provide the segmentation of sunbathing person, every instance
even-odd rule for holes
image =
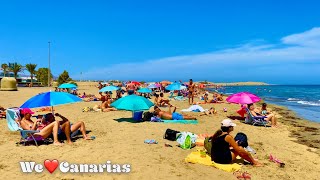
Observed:
[[[165,106],[166,105],[171,106],[171,103],[170,105],[169,100],[164,98],[164,94],[162,93],[160,93],[159,103],[161,107]]]
[[[6,117],[6,109],[4,107],[0,106],[0,117]]]
[[[71,124],[69,120],[65,117],[58,113],[55,113],[55,115],[51,114],[53,113],[49,113],[45,115],[45,120],[51,124],[52,123],[58,122],[60,126],[59,125],[59,130],[61,133],[61,129],[65,134],[68,142],[70,141],[67,139],[71,139],[70,136],[70,134],[78,130],[82,133],[83,137],[83,139],[87,140],[91,140],[93,139],[86,134],[86,130],[84,122],[82,121],[77,122],[73,124]],[[55,117],[57,117],[61,118],[62,121],[57,121],[56,122]],[[68,128],[69,130],[65,129]]]
[[[217,163],[224,164],[229,164],[233,163],[238,155],[255,166],[262,166],[262,164],[260,163],[252,157],[250,153],[246,151],[243,147],[239,146],[238,144],[230,134],[233,131],[236,124],[232,123],[232,120],[228,119],[226,119],[221,122],[221,129],[217,131],[216,132],[212,137],[211,140],[212,145],[211,152],[211,160]]]
[[[196,117],[189,116],[187,115],[183,115],[175,112],[176,108],[175,106],[172,112],[171,109],[174,106],[169,106],[169,111],[165,112],[167,111],[162,111],[158,106],[154,106],[154,109],[155,115],[162,119],[167,120],[197,120]]]
[[[27,130],[36,130],[40,131],[38,133],[34,133],[35,136],[40,136],[45,139],[46,138],[53,134],[53,140],[54,140],[53,144],[56,145],[62,145],[59,141],[58,137],[58,133],[59,127],[60,126],[58,121],[55,121],[44,127],[42,126],[38,126],[40,125],[42,120],[41,119],[37,119],[34,123],[31,119],[31,114],[35,114],[30,109],[26,108],[24,110],[23,108],[20,112],[21,119],[16,119],[16,121],[20,126],[22,129]],[[67,140],[70,145],[72,142],[70,136],[70,125],[68,128],[68,124],[66,124],[60,128],[67,134],[69,134],[69,136],[67,136]]]
[[[273,127],[277,127],[277,117],[276,119],[275,114],[271,113],[271,114],[266,115],[264,119],[265,120],[269,122],[271,122],[271,126]],[[257,117],[259,116],[259,112],[256,112],[256,110],[253,104],[248,104],[248,108],[253,116]]]
[[[204,111],[204,114],[199,115],[201,116],[206,115],[210,116],[208,115],[213,115],[217,113],[216,109],[213,107],[212,107],[208,110]]]
[[[160,106],[160,101],[159,94],[156,93],[155,96],[154,103],[156,106]]]
[[[111,99],[109,99],[105,96],[104,95],[101,99],[102,102],[100,107],[102,112],[116,111],[118,109],[111,107]]]
[[[265,103],[263,103],[261,109],[260,110],[260,114],[263,115],[267,115],[271,114],[271,112],[267,110],[267,104]]]

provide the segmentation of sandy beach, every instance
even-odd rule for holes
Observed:
[[[83,107],[97,105],[101,102],[82,102],[78,103],[56,106],[55,111],[67,117],[71,122],[84,121],[86,125],[87,130],[91,131],[88,135],[97,136],[95,140],[89,141],[79,138],[71,145],[64,144],[61,148],[53,145],[29,146],[17,146],[20,136],[19,132],[10,132],[5,119],[0,120],[1,129],[0,134],[0,179],[237,179],[232,173],[223,171],[215,168],[198,164],[191,164],[184,161],[188,154],[198,149],[184,150],[176,146],[176,142],[163,139],[164,132],[168,128],[180,131],[187,131],[197,134],[207,133],[212,134],[220,128],[220,121],[230,116],[237,116],[236,111],[240,106],[226,103],[218,104],[207,104],[201,105],[206,109],[214,106],[218,112],[213,116],[200,116],[200,113],[186,113],[197,116],[200,124],[167,124],[150,122],[134,123],[126,121],[133,115],[129,111],[100,112],[82,112]],[[279,106],[271,106],[269,107],[279,115],[279,128],[267,128],[247,125],[238,120],[233,120],[237,125],[231,135],[235,136],[237,132],[243,132],[247,134],[250,146],[257,151],[256,157],[260,162],[264,163],[264,167],[253,167],[249,165],[244,165],[241,170],[249,172],[253,179],[261,180],[270,179],[298,180],[305,179],[318,179],[320,168],[319,147],[320,125],[302,119],[289,110]],[[127,174],[123,173],[83,173],[63,173],[56,171],[52,174],[47,172],[26,174],[21,172],[19,161],[34,161],[42,164],[45,159],[55,159],[77,164],[86,163],[99,164],[108,161],[117,164],[131,164],[131,172]],[[49,88],[41,87],[33,88],[21,88],[17,91],[0,91],[0,105],[6,107],[18,107],[31,97],[41,92],[49,91]],[[84,92],[98,95],[98,90],[93,83],[78,83],[80,93]],[[272,154],[287,164],[281,169],[277,164],[268,160],[268,154]],[[179,110],[190,107],[187,101],[172,101],[172,105],[179,106]],[[156,139],[159,144],[145,144],[144,139]],[[174,147],[164,147],[165,143],[170,143]],[[223,112],[224,107],[228,108],[228,112]]]

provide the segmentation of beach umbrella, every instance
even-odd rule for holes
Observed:
[[[140,89],[136,92],[143,93],[151,93],[152,91],[150,89],[146,88],[142,88]]]
[[[226,102],[241,104],[250,104],[260,101],[261,99],[257,96],[249,92],[239,92],[241,93],[237,93],[230,96],[226,99],[228,101]]]
[[[68,89],[72,88],[76,88],[78,87],[74,84],[68,83],[64,83],[62,84],[57,88],[67,88]]]
[[[182,90],[188,88],[180,83],[174,83],[169,85],[165,88],[170,91],[178,90]]]
[[[148,110],[154,105],[151,101],[144,97],[135,95],[130,95],[123,97],[117,100],[111,104],[111,106],[121,110],[135,111]]]
[[[119,87],[113,86],[107,86],[99,90],[99,92],[105,92],[114,91],[119,89]]]
[[[68,93],[62,92],[45,92],[32,97],[28,100],[22,105],[21,104],[20,108],[34,108],[48,106],[55,106],[64,104],[68,104],[82,101],[82,99],[77,96]]]
[[[150,89],[156,88],[159,88],[160,86],[160,84],[150,84],[150,85],[146,87]]]
[[[160,83],[165,86],[166,85],[168,85],[172,83],[169,81],[161,81]]]
[[[135,85],[140,86],[142,84],[136,81],[132,81],[131,83]]]

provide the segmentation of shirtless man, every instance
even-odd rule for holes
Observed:
[[[99,88],[99,90],[103,88],[103,86],[101,82],[100,80],[97,87]]]
[[[193,84],[193,80],[191,79],[190,78],[188,89],[188,95],[189,101],[189,105],[192,105],[194,101],[194,94],[195,88],[195,84]],[[190,104],[190,98],[192,100]]]
[[[128,95],[132,95],[134,92],[136,88],[134,84],[130,82],[131,83],[127,84],[127,88],[126,86],[128,94]]]
[[[265,120],[269,122],[271,122],[271,126],[273,127],[277,127],[277,119],[275,115],[276,114],[271,113],[271,114],[266,115],[264,119]],[[256,109],[253,104],[248,104],[248,108],[253,116],[259,116],[258,113],[257,111],[256,113]]]
[[[174,106],[169,106],[169,110],[168,112],[164,111],[161,110],[158,106],[154,106],[154,110],[156,115],[160,118],[166,120],[197,120],[196,117],[189,116],[187,115],[183,115],[175,112],[176,108],[175,106],[174,109],[175,110],[171,111],[171,107],[172,107]]]

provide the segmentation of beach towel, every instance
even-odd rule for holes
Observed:
[[[210,156],[206,155],[206,157],[204,158],[201,157],[200,151],[196,151],[189,154],[185,159],[186,162],[191,163],[196,163],[214,167],[228,172],[232,172],[237,171],[241,169],[241,165],[235,163],[231,164],[219,164],[212,161]]]
[[[163,123],[174,124],[198,124],[198,121],[196,120],[162,120]]]
[[[198,124],[198,121],[196,120],[164,120],[154,116],[155,117],[152,117],[150,122],[161,122],[171,124]]]
[[[180,111],[185,112],[193,112],[191,111],[199,112],[203,112],[207,110],[203,109],[200,105],[193,105],[191,106],[187,109],[183,109]]]

